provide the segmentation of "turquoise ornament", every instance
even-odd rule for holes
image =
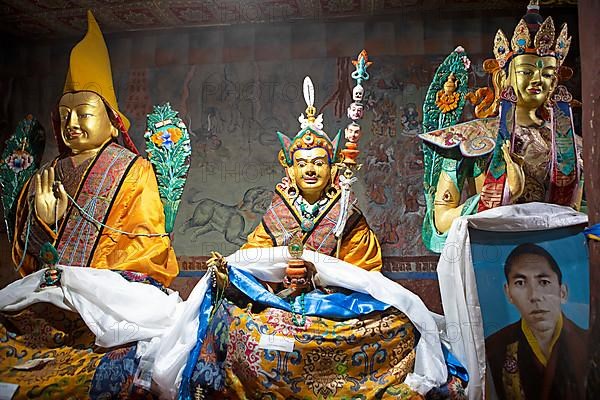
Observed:
[[[43,128],[35,118],[28,116],[18,124],[13,135],[8,140],[1,156],[0,163],[0,189],[2,200],[3,213],[9,239],[13,237],[17,203],[18,196],[26,182],[32,177],[39,168],[45,146],[45,133]]]
[[[172,233],[174,224],[184,187],[187,180],[191,159],[191,148],[190,139],[187,127],[179,117],[177,111],[172,110],[170,103],[154,106],[152,113],[147,116],[147,129],[144,135],[146,143],[146,150],[149,160],[153,166],[156,174],[160,196],[162,201],[165,217],[166,233]]]

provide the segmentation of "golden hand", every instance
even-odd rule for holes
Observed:
[[[56,192],[54,191],[55,175],[54,168],[50,167],[41,172],[38,172],[35,176],[35,210],[38,217],[44,222],[49,225],[53,225],[64,216],[67,208],[68,202],[67,194],[61,182],[57,182],[56,188]]]
[[[510,150],[510,141],[506,140],[503,144],[501,149],[502,151],[507,170],[507,178],[511,197],[511,201],[515,200],[523,193],[525,182],[525,178],[524,173],[519,161],[523,161],[516,155],[511,155]]]

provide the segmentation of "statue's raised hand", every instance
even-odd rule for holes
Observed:
[[[35,210],[38,217],[44,222],[49,225],[54,225],[54,223],[63,217],[66,211],[68,203],[68,197],[63,185],[59,181],[55,186],[55,175],[53,166],[35,174]]]
[[[507,178],[511,197],[511,201],[517,199],[524,192],[525,176],[522,168],[523,158],[515,154],[511,154],[510,149],[510,141],[506,140],[501,147],[503,158],[506,164],[507,172]]]

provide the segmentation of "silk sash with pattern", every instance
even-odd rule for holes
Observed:
[[[302,218],[288,199],[286,195],[277,188],[273,199],[262,220],[263,226],[272,239],[274,246],[283,246],[288,244],[293,237],[301,237],[302,241],[307,249],[330,255],[334,255],[337,245],[337,239],[334,234],[333,231],[340,213],[341,206],[340,201],[340,192],[330,200],[322,213],[315,218],[313,229],[304,233],[300,227]],[[349,204],[354,204],[354,198],[351,194]]]
[[[93,251],[96,247],[103,228],[91,220],[98,221],[104,224],[110,212],[113,200],[130,168],[138,157],[128,150],[115,143],[109,143],[98,155],[87,170],[81,181],[79,188],[75,196],[76,204],[89,215],[85,215],[76,207],[71,205],[65,220],[62,224],[56,244],[59,255],[59,263],[72,266],[88,267],[93,255]]]

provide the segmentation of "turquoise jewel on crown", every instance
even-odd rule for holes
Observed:
[[[521,47],[525,46],[526,42],[526,40],[522,38],[521,38],[517,40],[517,44]]]

